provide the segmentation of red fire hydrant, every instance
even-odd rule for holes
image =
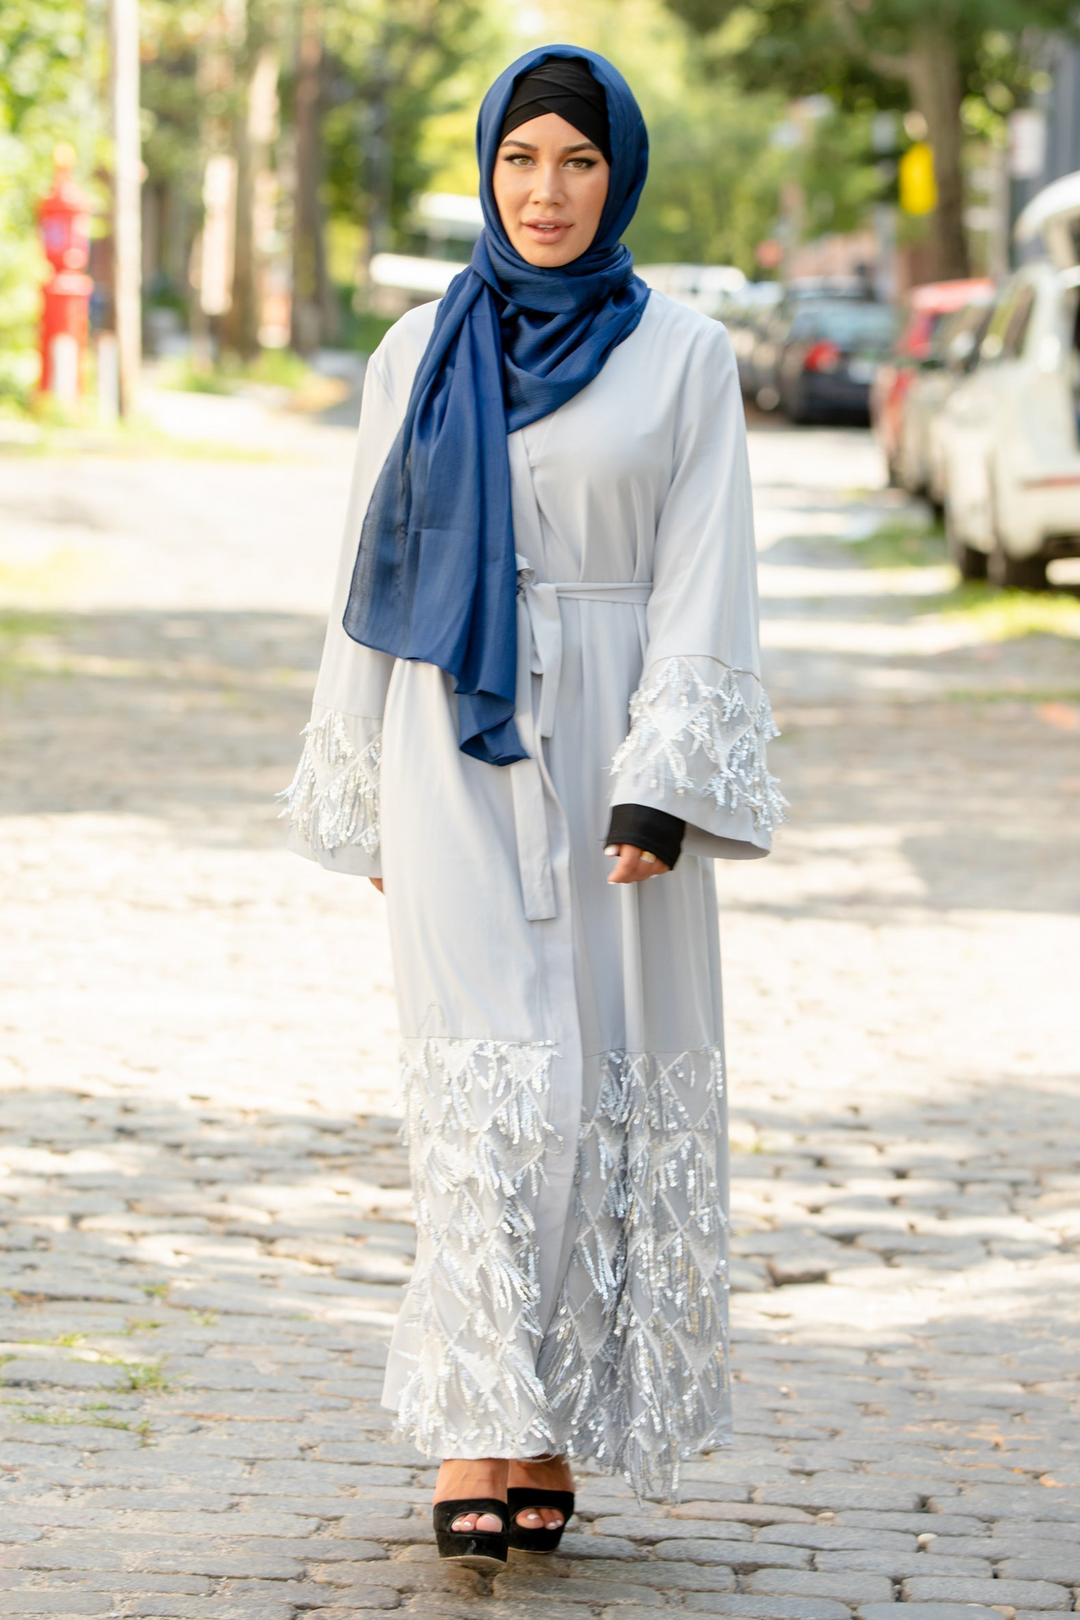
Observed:
[[[41,328],[41,388],[71,403],[81,391],[88,340],[90,298],[94,284],[85,272],[89,257],[89,226],[90,202],[71,177],[76,154],[70,146],[60,145],[54,154],[56,167],[53,189],[38,207],[45,254],[55,274],[43,289],[43,308]]]

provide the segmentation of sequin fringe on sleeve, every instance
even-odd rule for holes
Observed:
[[[604,1053],[594,1108],[582,1129],[576,1178],[576,1237],[557,1310],[540,1352],[538,1368],[551,1404],[557,1449],[626,1476],[639,1495],[677,1497],[680,1462],[696,1453],[730,1443],[727,1305],[728,1261],[726,1101],[720,1048],[677,1054]]]
[[[545,1389],[536,1374],[540,1295],[534,1221],[525,1192],[539,1190],[544,1152],[561,1141],[546,1117],[553,1051],[552,1043],[438,1038],[406,1040],[403,1053],[405,1125],[418,1233],[417,1264],[395,1339],[412,1368],[397,1399],[398,1432],[429,1457],[537,1456],[552,1449]]]
[[[713,800],[718,808],[751,810],[756,828],[769,832],[785,820],[787,802],[767,767],[767,743],[778,735],[768,698],[755,676],[707,659],[672,657],[649,668],[630,705],[631,730],[611,763],[611,774],[621,776],[620,798],[635,803],[632,780],[635,776],[655,793],[689,794]]]
[[[284,800],[283,817],[288,817],[294,834],[310,851],[331,854],[345,846],[357,846],[370,858],[378,854],[380,838],[379,787],[381,735],[375,723],[330,710],[310,722],[303,731],[304,749],[292,783],[279,797]]]

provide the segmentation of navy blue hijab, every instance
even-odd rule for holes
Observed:
[[[468,267],[450,283],[414,380],[404,421],[377,481],[363,524],[343,626],[354,640],[398,657],[432,663],[453,675],[458,699],[460,748],[481,761],[503,766],[526,757],[514,723],[516,672],[516,571],[507,434],[551,413],[595,379],[609,355],[639,324],[649,294],[619,239],[634,213],[647,171],[647,135],[640,111],[627,83],[606,59],[577,47],[556,45],[531,50],[506,69],[489,90],[478,113],[477,146],[485,226]],[[605,92],[610,138],[609,190],[594,241],[580,257],[557,269],[529,265],[511,245],[501,222],[491,183],[503,121],[517,81],[539,63],[554,58],[582,59]]]

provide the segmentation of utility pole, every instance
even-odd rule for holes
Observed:
[[[121,414],[128,415],[133,410],[141,363],[141,179],[139,80],[139,23],[138,0],[108,0],[108,28],[110,67],[111,127],[113,142],[112,232],[113,236],[113,289],[119,369],[119,401]]]

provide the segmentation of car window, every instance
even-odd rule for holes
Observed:
[[[968,370],[973,363],[992,314],[992,305],[984,301],[976,301],[946,317],[938,323],[930,346],[929,357],[932,363],[942,366],[961,366]]]
[[[979,362],[982,346],[993,312],[993,305],[987,305],[978,312],[978,317],[970,327],[971,339],[970,344],[965,343],[950,351],[947,361],[951,368],[963,372],[971,372]]]
[[[798,309],[793,323],[791,337],[799,339],[825,339],[847,347],[865,347],[877,350],[887,349],[893,338],[896,327],[896,315],[887,305],[845,300]]]
[[[981,362],[994,361],[1006,356],[1018,354],[1017,335],[1022,346],[1034,299],[1034,289],[1026,282],[1015,282],[1007,287],[993,311],[980,346],[979,357]],[[1013,347],[1007,350],[1006,343],[1011,343]]]
[[[1021,354],[1033,311],[1035,296],[1034,288],[1029,285],[1021,289],[1010,314],[1002,339],[1002,353],[1004,357],[1015,358]]]

